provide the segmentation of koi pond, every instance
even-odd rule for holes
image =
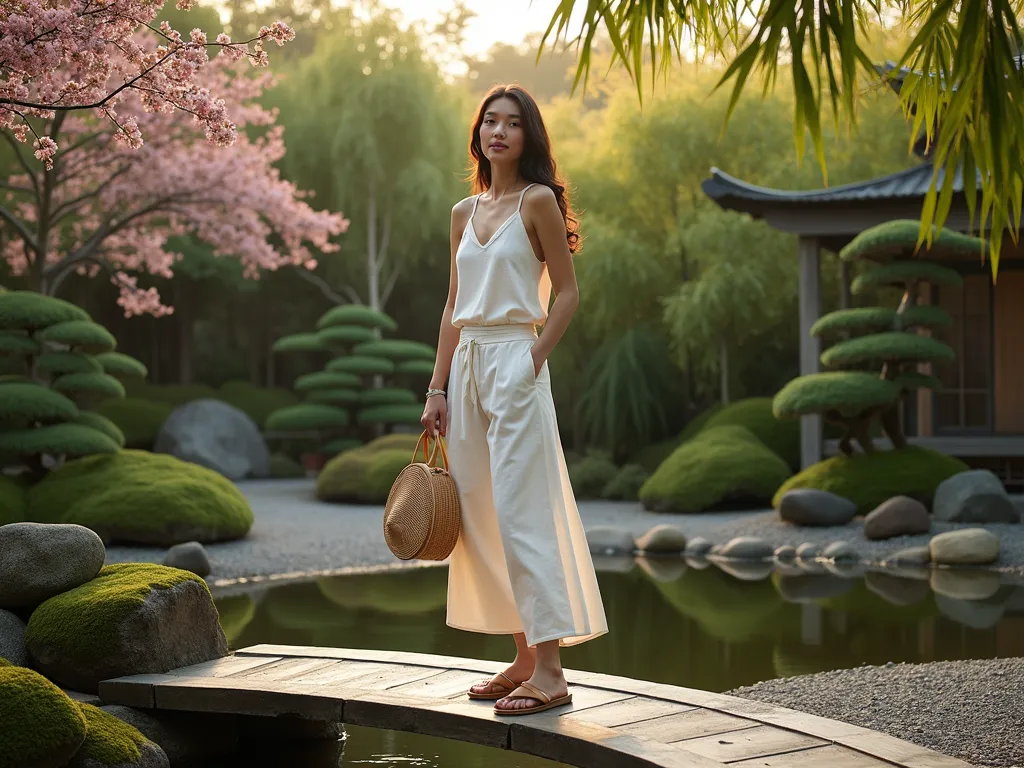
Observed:
[[[769,679],[872,664],[1024,656],[1024,586],[1014,586],[991,572],[948,573],[929,582],[928,572],[835,574],[820,566],[817,572],[749,569],[730,573],[710,563],[678,560],[596,560],[610,628],[608,636],[563,651],[564,666],[719,692]],[[445,626],[447,570],[435,567],[289,583],[216,599],[232,649],[264,643],[393,650],[498,660],[510,659],[513,648],[510,639],[462,632]],[[345,743],[281,745],[281,754],[240,755],[216,765],[321,768],[370,765],[388,768],[552,768],[550,761],[455,741],[373,729],[349,728]]]

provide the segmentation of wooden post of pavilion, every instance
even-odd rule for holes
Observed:
[[[820,346],[818,338],[811,335],[811,328],[820,317],[820,246],[817,237],[801,236],[799,240],[799,252],[800,256],[799,277],[800,371],[801,376],[818,372],[820,368]],[[820,461],[822,456],[822,428],[820,414],[810,414],[801,417],[801,468],[805,468]]]

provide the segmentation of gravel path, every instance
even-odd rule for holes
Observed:
[[[862,667],[765,682],[727,692],[730,694],[790,708],[880,731],[980,766],[1024,766],[1024,658]]]
[[[313,479],[245,481],[238,485],[253,507],[256,521],[249,536],[242,540],[208,546],[213,572],[209,581],[214,585],[223,581],[373,567],[396,567],[401,565],[385,546],[381,530],[381,506],[323,504],[315,499]],[[702,536],[722,545],[737,535],[758,536],[777,546],[788,543],[796,546],[807,541],[823,545],[842,539],[852,542],[866,561],[878,563],[886,554],[911,546],[927,544],[929,535],[903,537],[875,543],[864,539],[859,521],[841,528],[796,528],[779,521],[774,511],[720,512],[695,515],[656,514],[645,511],[639,503],[590,501],[578,504],[586,529],[610,525],[638,536],[662,522],[676,525],[690,538]],[[991,525],[1003,542],[998,568],[1024,574],[1024,525]],[[140,561],[161,562],[165,549],[111,546],[107,551],[107,562]],[[936,532],[962,526],[935,523]]]

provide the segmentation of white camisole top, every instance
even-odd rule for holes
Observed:
[[[531,184],[521,192],[516,210],[494,233],[486,243],[479,243],[474,224],[479,195],[474,198],[473,210],[456,253],[456,264],[458,284],[452,323],[455,327],[518,324],[543,325],[547,317],[551,286],[546,264],[537,259],[521,216],[522,202]]]

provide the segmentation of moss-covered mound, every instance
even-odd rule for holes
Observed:
[[[66,764],[80,748],[86,738],[87,721],[79,707],[58,687],[36,672],[23,667],[0,665],[0,768],[25,768],[33,766],[61,766]]]
[[[790,475],[790,469],[786,462],[760,442],[749,430],[736,426],[715,428],[707,427],[695,438],[681,445],[651,476],[640,489],[639,496],[646,509],[659,512],[692,513],[713,509],[725,504],[751,506],[766,505],[779,487]]]
[[[318,499],[329,502],[382,504],[386,502],[388,494],[399,472],[411,462],[412,449],[382,447],[374,444],[379,441],[373,441],[365,446],[347,451],[333,458],[324,466],[317,479],[316,495]]]
[[[26,513],[26,492],[24,486],[14,479],[0,475],[0,525],[24,521]]]
[[[741,400],[720,408],[707,419],[700,433],[722,426],[741,426],[749,430],[760,442],[784,461],[795,471],[800,465],[800,427],[797,421],[776,419],[772,410],[772,398],[758,397]]]
[[[772,504],[777,508],[784,493],[795,488],[812,488],[826,491],[848,498],[857,504],[859,514],[867,514],[884,501],[898,495],[910,496],[930,505],[936,487],[943,481],[953,475],[967,470],[968,466],[958,459],[919,446],[909,446],[903,449],[868,453],[856,453],[851,456],[836,456],[815,464],[786,481],[778,490]]]
[[[91,456],[66,463],[30,489],[28,496],[28,519],[40,522],[76,523],[91,528],[109,541],[167,546],[190,540],[210,542],[240,538],[249,531],[254,518],[248,502],[235,485],[214,471],[165,455],[125,449],[117,454]]]
[[[135,764],[142,756],[142,749],[160,749],[136,728],[111,714],[92,705],[81,703],[79,707],[87,723],[87,732],[85,740],[76,756],[76,760],[92,760],[105,766],[121,766]]]
[[[147,563],[120,563],[104,567],[93,580],[46,600],[31,614],[25,632],[25,644],[36,667],[57,683],[76,690],[95,693],[101,680],[125,675],[161,672],[227,655],[227,647],[212,597],[204,579],[188,571]]]
[[[40,645],[59,650],[63,656],[78,661],[89,662],[101,657],[110,645],[110,633],[121,625],[130,614],[143,606],[147,597],[153,589],[169,589],[189,581],[194,581],[206,587],[205,582],[198,576],[187,571],[148,563],[120,563],[103,567],[95,578],[83,585],[46,600],[32,614],[26,628],[26,644],[30,647]],[[75,617],[74,631],[69,627],[68,617]]]
[[[151,450],[162,425],[173,409],[173,406],[165,402],[148,400],[136,397],[128,397],[123,399],[106,400],[95,409],[96,413],[109,419],[124,435],[124,447],[129,448]]]

